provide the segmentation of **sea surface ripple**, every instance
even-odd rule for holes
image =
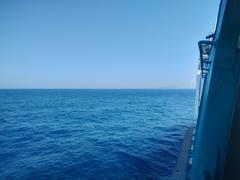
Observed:
[[[170,176],[177,158],[185,130],[189,126],[193,123],[194,109],[194,90],[0,90],[0,179],[122,179],[166,179]]]

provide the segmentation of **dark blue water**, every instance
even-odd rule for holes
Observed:
[[[194,102],[194,90],[0,90],[0,179],[163,179],[169,177],[174,166],[184,133],[187,127],[193,122]]]

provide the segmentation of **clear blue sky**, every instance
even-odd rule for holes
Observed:
[[[218,11],[219,0],[101,0],[0,0],[0,88],[194,88],[196,70],[198,62],[198,53],[197,42],[213,31]]]

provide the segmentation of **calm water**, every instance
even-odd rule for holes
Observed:
[[[174,166],[184,133],[187,127],[193,122],[194,104],[194,90],[0,90],[0,179],[163,179],[169,177]]]

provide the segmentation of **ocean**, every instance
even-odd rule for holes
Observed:
[[[194,123],[194,102],[195,90],[117,90],[61,90],[0,90],[0,179],[87,179],[91,180],[98,179],[165,179],[169,178],[174,167],[181,145],[186,128]]]

